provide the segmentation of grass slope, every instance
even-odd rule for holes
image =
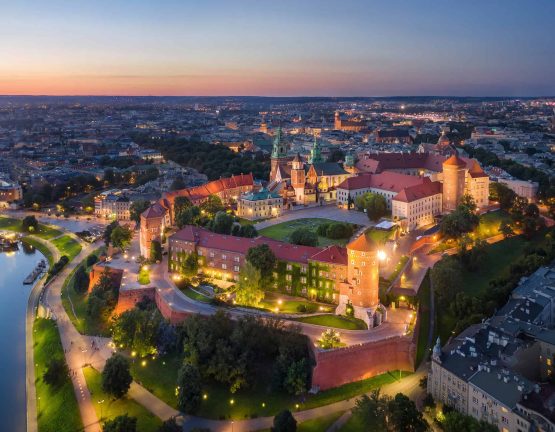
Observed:
[[[137,431],[142,432],[156,432],[163,422],[152,413],[129,397],[125,396],[120,399],[113,399],[113,397],[103,391],[101,384],[102,381],[100,373],[91,367],[86,367],[83,370],[92,399],[98,418],[102,418],[103,422],[125,414],[137,418]]]
[[[66,255],[71,260],[81,252],[82,247],[78,241],[68,235],[63,235],[63,236],[50,240],[58,249],[62,255]]]
[[[72,383],[68,375],[61,387],[55,389],[44,383],[42,377],[50,360],[54,358],[63,358],[64,354],[56,323],[52,320],[36,318],[33,328],[34,350],[38,419],[38,432],[71,432],[79,430],[83,427]]]
[[[304,317],[294,319],[297,321],[309,324],[313,324],[325,327],[329,327],[342,329],[349,330],[363,330],[367,329],[367,325],[363,321],[359,319],[342,316],[334,315],[316,315],[314,316]]]

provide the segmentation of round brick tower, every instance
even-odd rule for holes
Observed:
[[[443,162],[443,212],[450,212],[455,210],[464,194],[465,184],[465,170],[466,164],[456,153]]]
[[[379,266],[377,254],[377,248],[375,244],[367,238],[364,233],[347,245],[347,282],[341,285],[339,305],[335,313],[344,314],[348,304],[352,305],[355,317],[363,320],[367,323],[369,328],[379,325],[385,318],[385,308],[379,303]]]

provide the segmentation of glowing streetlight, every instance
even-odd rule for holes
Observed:
[[[378,260],[383,261],[385,261],[387,257],[387,255],[384,250],[380,250],[377,252],[377,256]]]

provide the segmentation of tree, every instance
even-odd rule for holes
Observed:
[[[151,241],[150,254],[150,260],[153,262],[158,262],[162,261],[162,247],[160,242],[156,240],[152,240],[154,241]]]
[[[90,267],[96,263],[97,261],[98,263],[98,257],[96,254],[92,254],[88,256],[87,257],[86,262],[86,266],[89,267]]]
[[[500,223],[500,225],[498,231],[505,237],[503,238],[508,238],[514,235],[515,234],[513,229],[510,224],[506,221],[505,220]]]
[[[399,393],[388,403],[389,417],[389,421],[395,431],[400,432],[423,432],[428,430],[428,424],[424,419],[422,413],[417,409],[415,404],[406,395]]]
[[[176,223],[180,229],[181,227],[188,225],[201,225],[203,220],[200,208],[196,206],[191,206],[193,207],[186,208],[176,214]]]
[[[479,219],[477,215],[465,205],[461,204],[451,213],[443,217],[440,225],[440,229],[443,235],[450,238],[459,238],[462,234],[470,232],[478,225]]]
[[[366,430],[378,432],[387,432],[387,421],[389,397],[380,395],[380,388],[374,390],[368,395],[364,395],[360,398],[356,400],[356,404],[352,411],[354,416],[360,419]]]
[[[200,205],[201,212],[203,211],[210,217],[214,217],[218,212],[226,210],[225,209],[221,200],[217,195],[210,195],[205,202]]]
[[[469,194],[464,194],[461,198],[460,204],[459,205],[466,207],[469,211],[474,212],[476,208],[476,204],[474,198]]]
[[[460,262],[453,257],[446,257],[440,261],[432,268],[431,277],[432,286],[437,294],[439,303],[446,307],[453,298],[454,298],[456,293],[462,290],[461,278],[462,270]]]
[[[202,390],[201,385],[201,376],[198,367],[186,361],[180,369],[179,371],[177,383],[178,393],[177,400],[179,409],[188,414],[195,414],[201,403],[201,394]]]
[[[291,412],[288,410],[283,410],[274,417],[273,425],[271,429],[272,432],[296,432],[297,428],[297,423]]]
[[[503,210],[507,210],[511,208],[513,204],[514,198],[516,197],[516,193],[504,184],[496,182],[490,182],[490,199],[498,202],[501,209]]]
[[[444,419],[441,423],[441,426],[444,432],[458,432],[462,431],[469,432],[498,432],[498,427],[483,421],[479,421],[472,417],[465,415],[454,410],[452,410],[444,414]]]
[[[211,231],[221,234],[230,234],[232,226],[234,221],[232,216],[220,210],[215,216],[210,225]]]
[[[163,422],[161,426],[159,427],[158,432],[182,432],[183,430],[182,426],[178,425],[174,417],[171,418]]]
[[[180,267],[181,273],[187,277],[191,277],[197,275],[199,266],[198,261],[198,254],[195,252],[189,254],[183,253],[181,256],[181,263]]]
[[[118,398],[120,398],[126,394],[130,387],[132,380],[133,380],[130,371],[129,361],[126,358],[119,354],[114,354],[106,361],[104,369],[102,372],[102,390]]]
[[[38,228],[38,222],[35,216],[31,215],[30,216],[26,216],[22,221],[21,226],[22,226],[22,230],[26,232],[35,232]]]
[[[133,417],[130,417],[126,414],[115,417],[114,419],[105,422],[102,428],[103,432],[136,432],[137,418]]]
[[[254,226],[249,224],[250,225],[244,225],[240,227],[239,234],[240,237],[253,238],[258,236],[258,232]]]
[[[333,222],[335,223],[330,223],[327,227],[324,235],[328,238],[333,239],[337,239],[348,238],[353,235],[353,227],[350,223],[337,222]],[[320,236],[319,232],[318,233]]]
[[[107,246],[110,244],[111,240],[111,235],[113,231],[120,224],[116,221],[112,222],[106,226],[103,237],[104,239],[105,245]]]
[[[338,347],[341,343],[339,334],[336,330],[332,329],[326,329],[322,334],[318,342],[319,346],[323,349],[330,349]]]
[[[133,202],[130,206],[130,219],[138,224],[139,222],[140,224],[140,215],[150,207],[150,201],[146,200],[138,200]]]
[[[259,270],[261,276],[265,283],[269,283],[271,279],[275,265],[277,260],[273,252],[267,244],[262,244],[248,249],[246,257],[246,261],[250,262],[255,268]]]
[[[369,219],[373,221],[378,221],[379,219],[387,214],[387,203],[384,197],[376,193],[368,192],[363,195],[356,198],[355,202],[357,207],[360,210],[365,210]]]
[[[63,384],[65,379],[68,375],[68,370],[67,365],[64,359],[60,358],[54,358],[49,360],[46,370],[43,375],[43,380],[49,385],[53,387],[59,387]]]
[[[126,249],[131,241],[133,233],[129,228],[118,225],[112,230],[110,237],[113,246],[122,250]]]
[[[283,386],[287,392],[293,395],[299,395],[305,392],[307,387],[308,377],[308,368],[306,360],[304,358],[296,362],[291,363],[287,371],[287,374],[284,381]]]
[[[264,292],[261,288],[261,275],[259,270],[254,265],[247,261],[240,270],[238,281],[235,286],[236,302],[241,305],[256,307],[259,306],[260,302],[264,297]]]
[[[84,266],[82,265],[77,268],[74,277],[74,282],[73,287],[75,291],[79,293],[83,293],[87,291],[89,284],[89,275],[86,271]]]
[[[174,216],[176,220],[182,217],[182,213],[186,210],[192,207],[192,204],[188,198],[184,196],[179,196],[175,198],[173,210],[174,210]]]
[[[310,246],[318,246],[318,237],[315,232],[305,228],[299,228],[294,230],[289,237],[290,242],[297,245]]]

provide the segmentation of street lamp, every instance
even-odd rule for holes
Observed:
[[[386,252],[382,250],[379,250],[377,253],[378,260],[382,261],[382,262],[386,260],[387,256]]]

